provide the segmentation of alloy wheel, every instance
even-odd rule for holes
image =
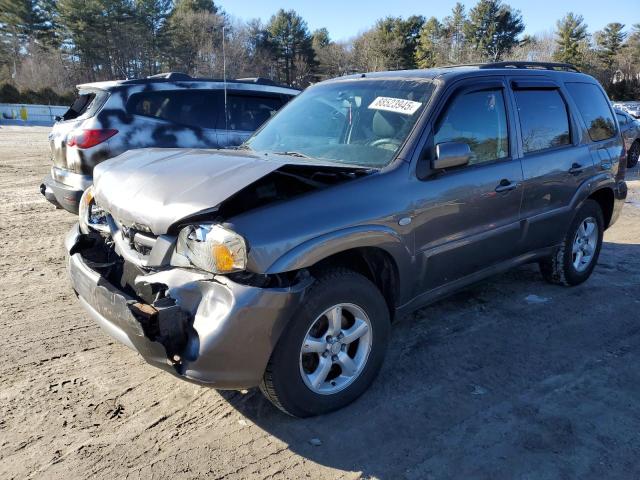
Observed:
[[[368,359],[372,344],[372,331],[371,322],[364,310],[356,305],[344,303],[332,306],[316,318],[308,330],[301,347],[299,367],[302,378],[306,386],[315,393],[326,395],[334,394],[346,388],[356,380],[364,369]]]
[[[593,260],[597,245],[599,235],[597,222],[595,218],[591,217],[586,217],[581,223],[576,232],[573,243],[572,252],[573,266],[577,272],[583,272],[588,268]]]

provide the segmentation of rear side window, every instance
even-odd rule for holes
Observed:
[[[227,108],[228,116],[226,126],[229,130],[246,131],[252,132],[256,130],[281,108],[283,104],[282,98],[278,97],[243,95],[229,93],[227,97]],[[218,128],[225,128],[224,124]]]
[[[590,138],[594,141],[599,141],[611,138],[615,135],[616,131],[615,122],[608,101],[601,91],[596,85],[587,83],[566,83],[566,86],[577,105],[581,115],[587,126]]]
[[[523,149],[525,153],[533,152],[570,144],[570,137],[569,120],[565,103],[560,94],[557,90],[514,90],[517,105],[522,136]]]
[[[497,160],[508,157],[508,137],[507,120],[503,92],[499,89],[465,93],[455,97],[445,112],[439,119],[435,128],[434,141],[435,145],[446,142],[460,142],[469,144],[472,154],[469,164],[475,164]]]
[[[128,113],[165,120],[181,125],[199,128],[216,128],[218,113],[222,105],[222,92],[207,90],[168,90],[162,91],[140,93],[132,96],[127,105]]]

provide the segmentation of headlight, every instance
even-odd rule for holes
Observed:
[[[85,234],[89,233],[90,229],[94,229],[100,231],[108,231],[108,227],[106,217],[106,212],[95,203],[93,186],[91,186],[85,190],[81,198],[79,206],[79,220],[80,230]]]
[[[213,273],[228,273],[245,270],[247,261],[245,241],[241,236],[217,224],[209,225],[191,225],[182,229],[179,234],[176,247],[176,253],[185,256],[194,266]]]

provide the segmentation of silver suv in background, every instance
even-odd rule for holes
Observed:
[[[621,109],[615,108],[616,117],[621,131],[627,153],[627,168],[633,168],[637,165],[640,154],[640,121],[636,119]]]
[[[197,79],[181,73],[169,73],[142,79],[82,84],[78,86],[79,95],[69,109],[54,126],[49,136],[53,164],[50,175],[45,178],[40,188],[42,194],[52,203],[74,213],[78,213],[78,203],[83,192],[92,182],[93,168],[102,161],[120,154],[128,150],[149,147],[176,148],[216,148],[238,146],[299,91],[278,85],[266,79],[254,78],[227,81],[208,79]]]

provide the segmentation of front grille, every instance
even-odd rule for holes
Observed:
[[[113,239],[119,248],[124,258],[138,266],[144,267],[149,256],[157,240],[157,236],[153,235],[147,227],[139,225],[127,225],[119,221],[110,214],[109,215]]]

